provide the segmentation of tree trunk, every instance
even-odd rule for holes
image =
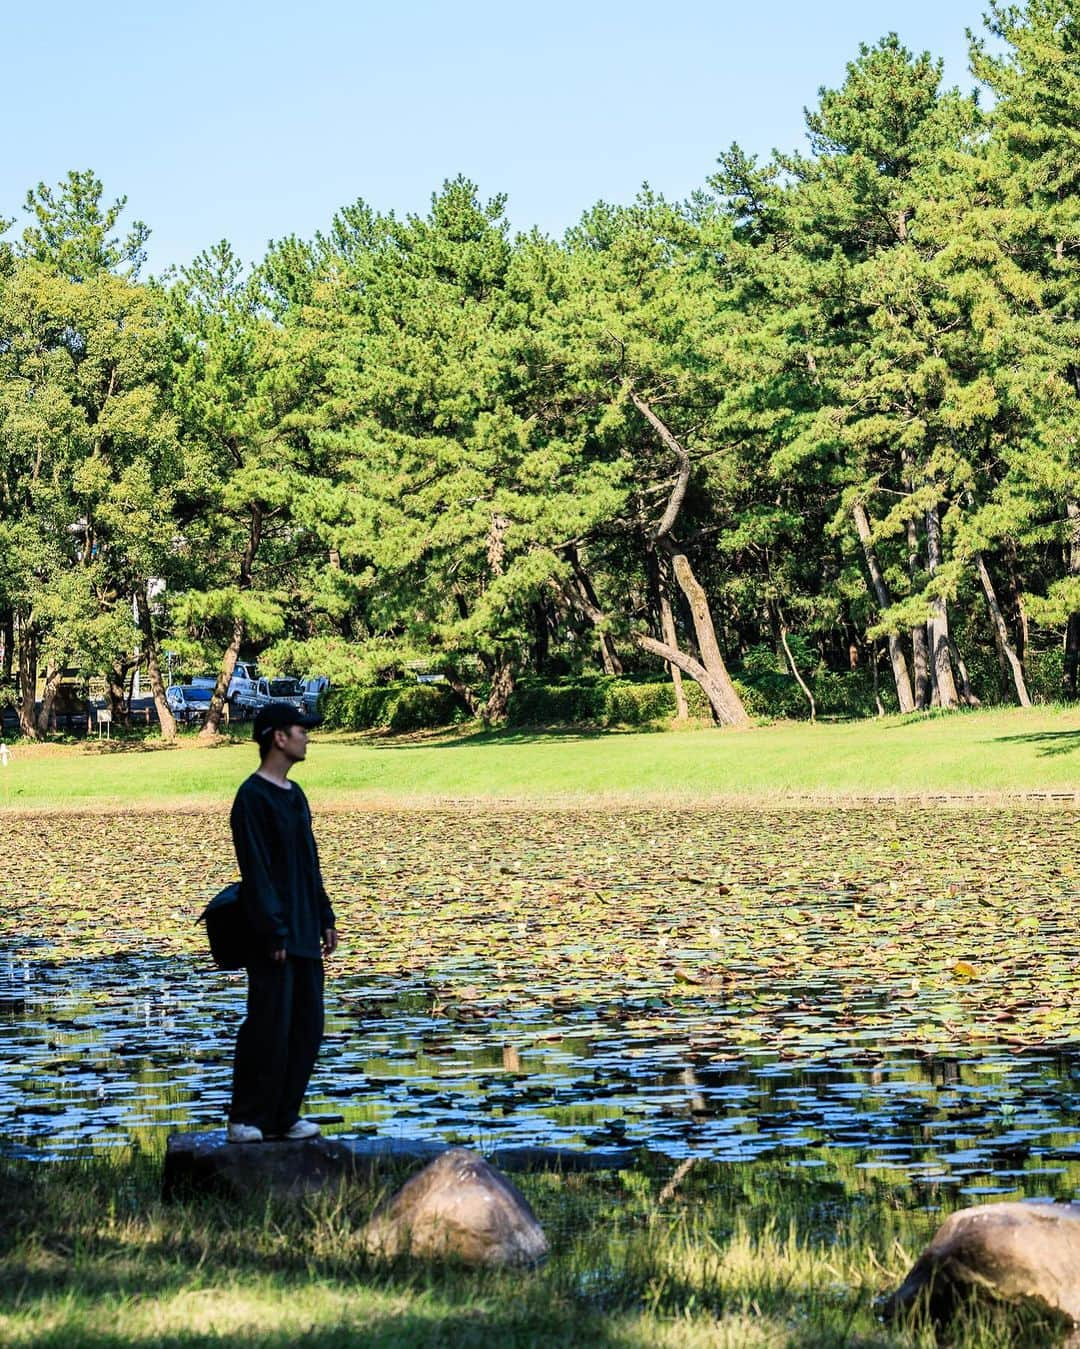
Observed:
[[[1006,563],[1009,591],[1009,604],[1015,616],[1015,648],[1017,656],[1023,667],[1029,640],[1029,621],[1018,574],[1018,562],[1015,541],[1008,537],[1005,541],[1004,555]],[[1077,564],[1080,566],[1080,556]]]
[[[224,654],[208,709],[207,716],[198,738],[202,743],[212,742],[217,737],[228,696],[228,691],[245,633],[244,619],[238,615],[234,618],[231,638]],[[263,511],[261,506],[253,504],[250,508],[249,534],[239,565],[239,588],[242,592],[251,588],[252,569],[261,538],[263,519]]]
[[[1080,673],[1080,612],[1073,611],[1068,617],[1064,644],[1063,689],[1064,697],[1074,701],[1078,695],[1078,677]],[[1080,577],[1080,503],[1071,500],[1067,505],[1067,516],[1071,525],[1068,566],[1070,577]]]
[[[599,602],[587,573],[583,568],[577,546],[570,546],[566,551],[566,555],[571,564],[578,586],[586,603],[599,611]],[[601,628],[596,630],[604,674],[617,677],[624,673],[622,664],[610,635],[605,629]]]
[[[112,661],[107,678],[107,691],[113,726],[129,725],[128,705],[126,695],[126,687],[128,673],[133,664],[120,657]]]
[[[710,682],[719,692],[722,706],[719,713],[711,696],[710,704],[722,724],[747,726],[751,724],[740,697],[731,681],[717,641],[706,592],[698,581],[684,552],[669,533],[661,542],[670,559],[674,576],[689,605],[702,664],[710,676]]]
[[[670,585],[662,555],[655,548],[649,547],[646,554],[646,565],[650,602],[655,626],[659,629],[661,640],[673,647],[679,646],[669,591]],[[683,686],[682,671],[676,666],[669,663],[668,668],[672,681],[676,707],[676,719],[682,721],[688,720],[688,706]]]
[[[865,507],[857,501],[851,508],[879,609],[883,612],[890,606],[891,601],[872,543],[870,527]],[[889,655],[900,711],[905,714],[916,709],[907,663],[898,634],[890,633],[887,637]]]
[[[197,739],[204,742],[212,741],[217,737],[228,695],[228,691],[239,655],[244,636],[245,629],[243,620],[238,616],[233,619],[232,635],[223,657],[209,706],[207,717]]]
[[[980,700],[975,694],[970,683],[969,674],[962,654],[951,632],[948,638],[951,659],[959,679],[959,693],[960,701],[965,705],[971,707],[977,707],[981,705]]]
[[[911,636],[913,656],[913,693],[916,710],[928,710],[932,701],[932,685],[929,649],[926,626],[921,624],[911,629]],[[909,518],[906,525],[909,574],[913,587],[917,585],[919,565],[919,549],[917,524],[913,518]]]
[[[56,661],[47,662],[42,691],[42,699],[36,722],[38,734],[43,737],[56,728],[54,706],[59,686],[62,662]]]
[[[690,459],[687,451],[649,405],[632,388],[628,391],[634,405],[676,457],[677,476],[664,512],[654,535],[654,542],[664,549],[670,559],[675,578],[689,605],[702,663],[708,673],[710,684],[717,693],[718,701],[710,700],[716,718],[724,724],[749,726],[750,719],[730,678],[717,641],[706,592],[694,574],[684,550],[675,539],[673,531],[684,500],[690,477]]]
[[[870,661],[872,676],[872,685],[876,711],[879,718],[885,715],[885,709],[880,696],[879,683],[879,671],[878,667],[879,659],[877,645],[875,641],[871,646],[871,656]]]
[[[1069,615],[1064,641],[1063,679],[1062,684],[1064,697],[1069,700],[1076,700],[1078,696],[1078,675],[1080,675],[1080,613],[1075,612]]]
[[[710,671],[701,663],[678,649],[643,633],[635,632],[630,635],[632,641],[639,649],[677,666],[680,670],[698,683],[707,697],[716,720],[725,724],[749,725],[749,718],[743,713],[745,720],[739,723],[726,720],[730,715],[730,705],[725,688],[715,680]],[[594,626],[606,626],[608,620],[601,610],[590,603],[578,588],[565,594],[564,598],[586,616]]]
[[[20,616],[18,635],[19,700],[18,706],[19,726],[21,736],[33,739],[39,738],[35,714],[37,673],[37,634],[32,622],[24,616]]]
[[[452,690],[462,701],[472,717],[479,717],[481,713],[480,703],[472,687],[452,669],[446,668],[443,672],[449,686]]]
[[[765,610],[766,618],[768,623],[770,639],[773,652],[778,662],[785,659],[779,621],[774,606],[767,602]]]
[[[507,716],[509,700],[515,684],[514,668],[512,662],[500,653],[495,663],[492,675],[489,697],[481,713],[482,720],[489,725],[504,722]]]
[[[3,648],[2,670],[0,676],[5,684],[11,683],[15,654],[14,616],[13,611],[6,611],[3,616],[2,625],[0,629],[0,642]]]
[[[809,704],[810,710],[810,719],[812,723],[816,722],[816,703],[812,692],[799,671],[787,640],[787,626],[777,604],[776,608],[780,638],[785,656],[794,677]]]
[[[633,633],[632,640],[638,648],[676,666],[699,684],[709,701],[714,718],[720,724],[745,727],[752,723],[739,702],[742,715],[738,720],[733,716],[729,688],[717,680],[705,666],[680,650],[641,633]]]
[[[1002,635],[996,625],[991,621],[991,629],[999,670],[999,679],[1002,690],[1006,690],[1012,680],[1012,673],[1008,656],[1002,641]]]
[[[943,597],[934,597],[931,602],[931,615],[927,622],[927,633],[930,649],[930,667],[935,704],[947,709],[957,707],[959,703],[950,657],[949,632],[947,606]],[[940,517],[936,505],[926,511],[928,569],[931,577],[935,575],[942,562]]]
[[[673,647],[677,646],[677,638],[671,602],[662,582],[659,594],[660,618],[662,638],[666,644]],[[682,672],[678,666],[669,662],[668,666],[673,686],[676,705],[676,719],[680,721],[688,721],[688,705],[682,681]]]
[[[176,723],[165,696],[165,682],[162,676],[158,659],[156,639],[146,586],[140,582],[135,589],[136,616],[146,660],[148,676],[162,739],[171,743],[176,739]]]
[[[1031,703],[1027,690],[1021,663],[1009,639],[1008,629],[1001,611],[990,575],[984,559],[981,553],[976,553],[974,559],[986,599],[988,608],[997,638],[998,645],[1008,664],[1011,674],[1017,698],[1022,707],[1029,707]]]
[[[539,676],[543,677],[547,670],[550,647],[550,631],[548,606],[542,599],[536,601],[530,606],[531,611],[533,634],[532,657],[534,669]]]

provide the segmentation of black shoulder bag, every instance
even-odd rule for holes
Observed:
[[[254,934],[241,899],[241,882],[234,882],[216,894],[196,921],[205,921],[212,958],[220,968],[230,970],[242,968],[247,964],[254,950]]]

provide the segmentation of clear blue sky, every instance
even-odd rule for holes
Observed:
[[[71,168],[94,168],[110,196],[128,195],[129,213],[151,226],[151,270],[190,260],[201,248],[225,236],[249,262],[259,258],[269,237],[315,233],[341,205],[362,197],[379,210],[423,211],[443,180],[462,172],[488,195],[506,192],[513,225],[559,234],[596,200],[629,201],[643,181],[676,199],[704,184],[719,152],[735,141],[757,153],[801,144],[803,107],[814,104],[818,87],[838,85],[858,46],[895,29],[907,47],[944,57],[948,82],[967,87],[965,26],[980,29],[984,0],[909,0],[903,5],[867,0],[554,0],[527,5],[508,0],[403,0],[177,0],[56,0],[44,10],[10,2],[0,8],[6,141],[0,167],[0,215],[19,215],[27,188],[41,180],[54,184]]]

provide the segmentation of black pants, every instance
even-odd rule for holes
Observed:
[[[266,1135],[285,1133],[296,1121],[320,1046],[324,1026],[323,967],[321,960],[290,956],[280,963],[264,957],[248,966],[247,1015],[238,1032],[234,1062],[233,1093],[229,1121],[254,1125]]]

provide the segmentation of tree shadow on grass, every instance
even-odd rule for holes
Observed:
[[[996,737],[992,743],[998,744],[1013,743],[1022,743],[1039,744],[1045,746],[1040,751],[1040,757],[1060,757],[1080,750],[1080,729],[1068,731],[1046,732]]]
[[[602,1310],[574,1297],[552,1297],[543,1306],[521,1286],[531,1275],[519,1274],[517,1285],[474,1301],[465,1289],[463,1306],[425,1309],[422,1289],[415,1309],[407,1304],[418,1291],[407,1284],[400,1287],[394,1310],[344,1309],[336,1322],[310,1325],[298,1335],[296,1325],[277,1329],[255,1326],[219,1329],[195,1314],[191,1328],[134,1332],[120,1323],[114,1332],[90,1329],[77,1307],[68,1318],[51,1311],[48,1329],[39,1328],[32,1343],[39,1349],[68,1349],[75,1344],[85,1349],[216,1349],[240,1343],[262,1349],[291,1349],[300,1342],[309,1349],[571,1349],[584,1345],[605,1349],[642,1345],[642,1334],[658,1328],[657,1320],[636,1321],[652,1290],[645,1290],[633,1301]],[[659,1324],[674,1328],[693,1307],[695,1313],[683,1323],[690,1342],[713,1343],[709,1330],[729,1331],[719,1342],[732,1343],[731,1334],[746,1333],[756,1324],[764,1343],[770,1331],[782,1333],[786,1349],[844,1349],[853,1343],[852,1325],[865,1309],[865,1295],[856,1290],[828,1305],[816,1305],[811,1293],[805,1303],[797,1292],[778,1301],[776,1283],[765,1274],[757,1298],[752,1285],[727,1304],[700,1305],[697,1287],[666,1278]],[[959,1334],[960,1343],[1009,1344],[1015,1349],[1042,1349],[1063,1342],[1061,1319],[1022,1308],[972,1309],[958,1318],[957,1331],[968,1321],[969,1335]],[[856,1337],[868,1349],[894,1349],[911,1344],[913,1331],[921,1344],[929,1327],[922,1309]],[[120,1282],[114,1287],[89,1288],[80,1280],[75,1295],[113,1297],[119,1307],[154,1295],[156,1288]],[[194,1312],[201,1297],[236,1294],[236,1286],[204,1285],[192,1291]],[[27,1293],[24,1288],[18,1300],[20,1310],[26,1309]],[[184,1293],[181,1286],[167,1292]]]
[[[63,1325],[34,1339],[37,1349],[70,1349],[75,1341],[83,1349],[207,1349],[242,1343],[262,1349],[293,1349],[300,1342],[308,1349],[539,1349],[588,1345],[602,1349],[634,1343],[615,1326],[605,1324],[601,1318],[553,1317],[549,1325],[522,1324],[511,1315],[468,1310],[438,1317],[407,1313],[366,1318],[361,1325],[351,1320],[335,1326],[312,1326],[299,1337],[294,1330],[271,1331],[248,1329],[235,1336],[225,1331],[152,1332],[145,1335],[89,1333],[80,1326],[77,1341],[71,1340],[71,1327]]]
[[[452,749],[488,746],[517,746],[529,744],[583,742],[636,734],[663,734],[663,726],[643,725],[628,727],[525,727],[510,729],[488,729],[464,728],[458,733],[449,733],[444,729],[429,735],[387,733],[378,735],[364,734],[340,743],[355,743],[379,750]]]

